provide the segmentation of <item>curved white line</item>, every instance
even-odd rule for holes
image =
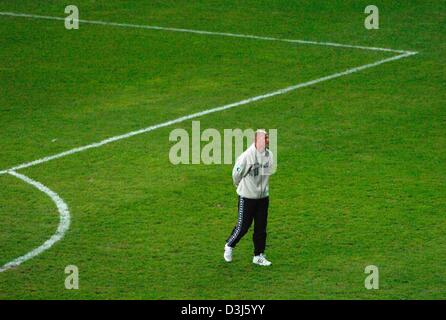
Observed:
[[[51,199],[55,204],[59,212],[60,216],[60,220],[59,225],[56,232],[47,240],[40,246],[34,249],[26,254],[15,259],[7,263],[0,268],[0,272],[3,272],[7,270],[15,267],[30,259],[31,259],[52,247],[55,243],[62,239],[64,235],[69,228],[70,224],[70,215],[69,210],[67,205],[59,195],[42,184],[24,175],[18,173],[14,171],[8,171],[9,174],[16,177],[21,180],[31,185],[51,198]]]

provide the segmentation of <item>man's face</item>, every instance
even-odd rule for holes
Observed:
[[[256,134],[256,148],[260,151],[262,151],[269,147],[269,138],[268,134],[267,134],[260,132]]]

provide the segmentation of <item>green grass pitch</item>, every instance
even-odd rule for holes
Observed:
[[[48,250],[17,267],[0,273],[0,299],[445,299],[446,282],[446,197],[445,20],[446,4],[441,1],[373,1],[380,10],[380,30],[366,30],[363,25],[367,1],[232,1],[107,1],[77,0],[81,19],[106,21],[340,43],[417,51],[416,55],[243,106],[197,118],[203,128],[265,128],[278,130],[278,172],[272,177],[267,254],[274,264],[268,269],[251,264],[252,245],[250,232],[238,245],[233,264],[223,262],[223,245],[237,218],[235,191],[231,179],[232,165],[172,165],[169,161],[169,132],[176,127],[191,130],[191,120],[18,171],[54,190],[69,206],[72,222],[64,238]],[[79,30],[65,30],[63,21],[0,16],[0,170],[213,107],[224,105],[390,57],[395,53],[142,29],[80,23]],[[58,212],[50,198],[9,174],[0,175],[0,266],[42,244],[58,227]],[[0,11],[64,17],[65,1],[0,1]],[[364,267],[374,264],[380,268],[380,290],[364,289]],[[65,265],[79,266],[80,290],[65,290]]]

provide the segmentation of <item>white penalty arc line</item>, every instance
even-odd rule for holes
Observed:
[[[0,273],[10,269],[18,266],[24,262],[31,259],[45,251],[51,248],[54,244],[62,239],[69,228],[70,224],[70,214],[69,209],[67,205],[61,197],[56,193],[45,186],[41,183],[34,180],[22,174],[20,174],[14,171],[9,171],[8,173],[13,176],[34,187],[40,191],[46,194],[55,204],[58,210],[60,218],[58,227],[55,233],[47,240],[43,244],[22,256],[19,257],[11,261],[0,267]]]
[[[69,21],[76,21],[81,23],[90,24],[112,26],[117,27],[156,30],[175,32],[190,33],[205,35],[231,37],[253,39],[257,40],[274,41],[312,45],[329,46],[334,47],[349,48],[366,50],[391,52],[398,53],[415,53],[410,51],[387,48],[365,46],[344,44],[339,43],[314,41],[295,39],[290,39],[273,37],[231,33],[225,32],[217,32],[201,30],[180,28],[155,26],[153,25],[146,25],[112,22],[95,20],[73,19]],[[64,21],[66,18],[62,17],[21,13],[11,12],[0,12],[0,15],[5,16],[39,19]]]
[[[209,114],[218,112],[237,107],[283,94],[329,80],[341,77],[383,64],[388,62],[397,60],[416,54],[413,51],[398,55],[372,63],[353,68],[340,72],[313,80],[301,83],[271,92],[246,99],[240,101],[206,110],[181,117],[134,131],[120,135],[111,137],[104,140],[87,145],[79,147],[63,152],[18,165],[6,170],[0,171],[0,175],[10,172],[30,167],[56,159],[91,149],[100,147],[110,143],[125,139],[148,132],[192,119]]]

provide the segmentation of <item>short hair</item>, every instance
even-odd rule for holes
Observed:
[[[257,137],[257,134],[262,133],[266,135],[268,134],[265,129],[257,129],[255,132],[255,137]]]

